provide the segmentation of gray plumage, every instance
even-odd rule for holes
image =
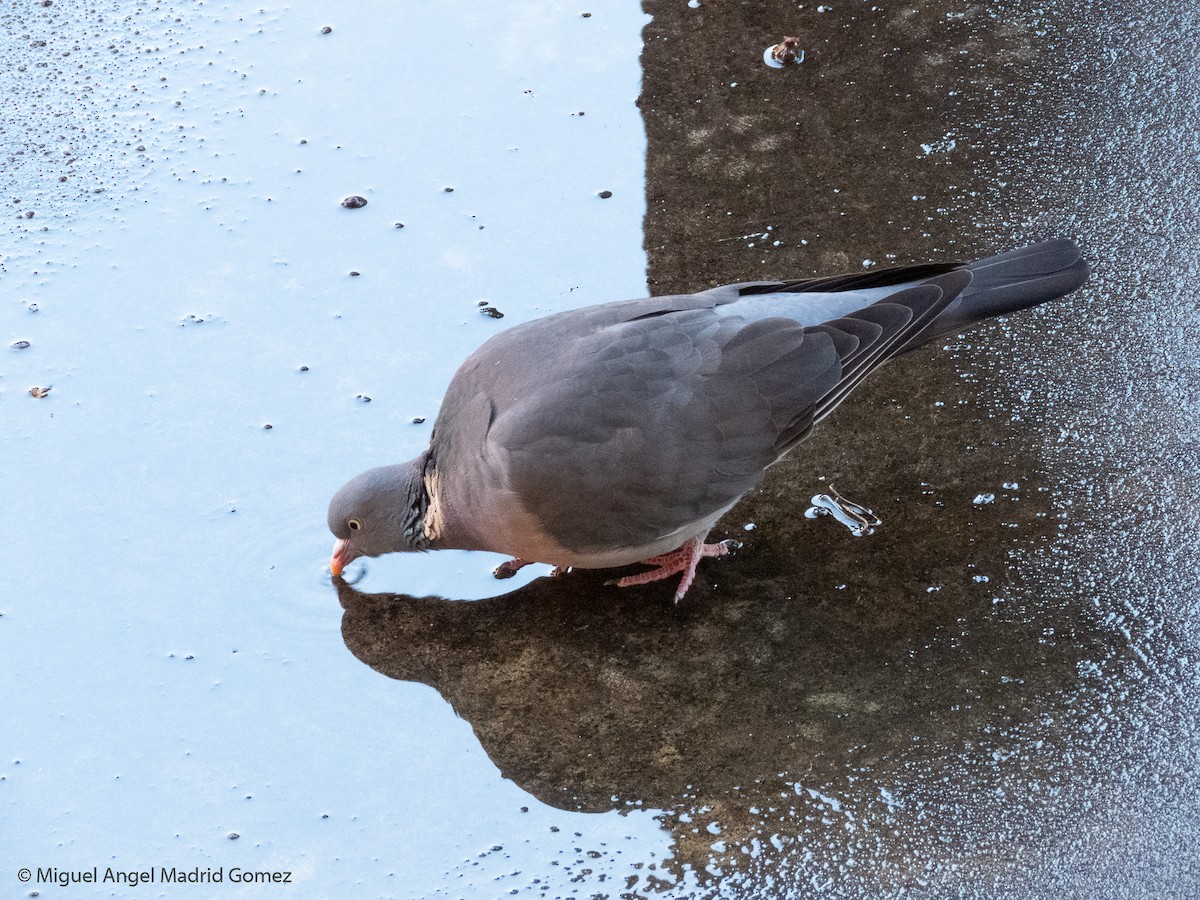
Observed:
[[[688,545],[699,547],[712,524],[760,481],[767,467],[791,450],[867,376],[895,356],[989,318],[1046,302],[1078,288],[1087,276],[1087,266],[1071,241],[1050,241],[973,263],[910,266],[828,278],[731,285],[693,294],[605,304],[551,315],[507,330],[487,341],[464,362],[448,388],[427,451],[409,463],[367,471],[342,487],[329,506],[329,526],[339,540],[332,565],[335,575],[353,557],[392,551],[449,548],[492,550],[554,565],[599,568],[638,562]]]

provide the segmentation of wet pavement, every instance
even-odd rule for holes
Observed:
[[[870,380],[717,527],[743,544],[733,557],[706,561],[681,605],[664,585],[616,590],[597,572],[513,584],[488,582],[489,558],[450,554],[375,565],[354,585],[327,582],[322,506],[346,474],[417,452],[456,359],[498,327],[558,308],[638,294],[635,127],[619,93],[583,85],[622,82],[624,69],[588,71],[642,24],[600,9],[465,16],[468,40],[496,33],[491,119],[467,99],[478,77],[459,68],[462,89],[437,103],[438,77],[402,92],[412,134],[369,117],[306,118],[305,105],[368,92],[310,43],[324,23],[274,8],[243,24],[223,12],[159,11],[151,49],[200,63],[168,70],[215,112],[175,122],[171,95],[148,113],[145,157],[115,141],[88,157],[95,186],[120,193],[119,214],[65,192],[45,204],[75,217],[40,236],[42,215],[18,222],[21,252],[5,259],[5,337],[31,339],[0,372],[0,405],[21,413],[4,445],[8,570],[25,576],[0,604],[5,673],[0,828],[19,837],[0,884],[20,865],[292,868],[298,896],[366,896],[1193,897],[1200,889],[1200,657],[1195,474],[1200,454],[1197,175],[1200,14],[1187,5],[649,3],[642,51],[646,264],[653,294],[928,260],[971,259],[1047,236],[1076,238],[1096,272],[1076,295],[902,358]],[[883,519],[868,537],[803,512],[830,484]],[[342,66],[386,52],[366,13],[333,21]],[[761,54],[786,34],[800,37],[805,62],[772,70]],[[420,45],[449,24],[395,16],[387,24]],[[5,110],[6,134],[31,149],[28,122]],[[89,26],[108,35],[122,27],[114,6]],[[474,312],[480,298],[507,314],[500,323]],[[412,337],[402,345],[378,324],[393,319]],[[335,208],[353,192],[369,199],[360,211]],[[41,401],[26,395],[27,381],[55,388]],[[137,893],[175,897],[179,887],[157,884]],[[254,111],[261,83],[275,112]],[[548,170],[558,191],[537,201]],[[165,201],[176,235],[161,236]]]
[[[733,558],[706,564],[683,605],[672,609],[663,588],[606,591],[599,576],[574,575],[476,604],[359,595],[344,588],[344,637],[356,656],[390,677],[431,683],[471,725],[502,773],[545,803],[591,812],[645,805],[665,809],[676,858],[630,887],[651,892],[690,869],[700,884],[667,893],[733,896],[1192,896],[1199,889],[1196,710],[1196,540],[1186,524],[1196,472],[1195,313],[1195,213],[1177,201],[1152,237],[1137,226],[1165,201],[1159,190],[1129,191],[1130,169],[1172,191],[1195,175],[1195,65],[1170,43],[1139,42],[1139,58],[1171,69],[1150,105],[1121,59],[1150,23],[1115,24],[1101,9],[997,11],[945,2],[878,8],[648,3],[642,106],[649,138],[646,241],[653,292],[671,293],[730,281],[797,277],[892,263],[974,258],[1040,238],[1069,235],[1083,243],[1097,273],[1078,295],[900,360],[869,383],[717,527],[745,545]],[[874,508],[885,524],[866,539],[801,515],[809,496],[832,484]],[[803,35],[805,63],[780,70],[746,64],[786,33]]]

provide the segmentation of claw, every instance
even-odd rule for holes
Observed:
[[[678,603],[686,593],[693,581],[698,563],[701,558],[728,555],[734,543],[728,540],[713,544],[704,543],[704,535],[697,535],[673,552],[644,560],[643,564],[655,566],[652,570],[616,579],[606,583],[620,587],[626,587],[649,583],[667,578],[675,574],[683,574],[673,600]]]

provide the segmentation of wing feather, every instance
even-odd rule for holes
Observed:
[[[787,318],[740,317],[736,302],[699,295],[596,307],[552,317],[506,332],[484,345],[461,370],[447,396],[447,404],[485,393],[496,410],[480,452],[506,474],[505,486],[560,545],[584,554],[651,544],[690,523],[705,523],[757,484],[768,467],[808,434],[861,380],[908,343],[970,282],[970,274],[958,269],[824,325],[805,327]]]

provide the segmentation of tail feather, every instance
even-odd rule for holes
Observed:
[[[1080,252],[1073,242],[1059,239],[1035,244],[966,265],[973,277],[969,286],[908,349],[964,330],[986,319],[1032,307],[1062,296],[1080,287],[1089,275],[1089,269]]]
[[[818,402],[814,416],[818,421],[834,409],[870,374],[915,341],[924,341],[924,333],[931,327],[936,327],[945,308],[955,300],[970,283],[971,275],[959,270],[945,273],[911,288],[896,293],[847,317],[829,322],[818,328],[843,328],[845,324],[859,318],[867,322],[879,321],[881,317],[892,318],[898,306],[906,311],[901,327],[891,327],[864,351],[858,350],[843,360],[844,369],[838,385]]]

